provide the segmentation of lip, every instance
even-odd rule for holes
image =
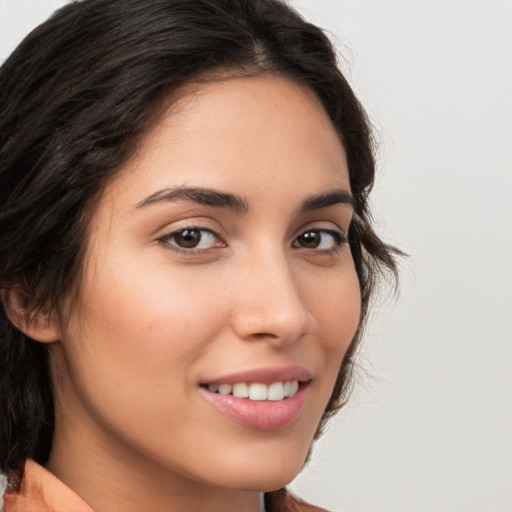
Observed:
[[[203,387],[199,388],[200,392],[209,403],[226,416],[236,422],[256,430],[270,431],[280,429],[288,426],[296,421],[300,416],[304,408],[309,386],[309,383],[302,382],[299,386],[297,393],[291,397],[278,401],[254,401],[249,399],[237,398],[232,395],[224,395],[212,392]]]
[[[312,373],[304,367],[298,366],[286,366],[288,367],[259,368],[238,372],[201,382],[201,386],[226,384],[249,383],[260,383],[268,385],[274,382],[283,382],[296,380],[303,383],[308,382],[312,379]]]
[[[200,392],[207,401],[216,408],[219,412],[238,423],[253,429],[267,431],[277,430],[289,426],[299,418],[304,408],[312,375],[310,371],[303,367],[297,366],[264,368],[241,371],[203,382],[199,388]],[[268,385],[274,382],[295,381],[299,381],[299,390],[292,396],[279,401],[256,401],[245,398],[237,398],[232,395],[224,395],[209,391],[207,386],[213,384],[261,383]]]

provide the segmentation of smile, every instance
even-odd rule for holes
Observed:
[[[208,385],[207,389],[212,392],[227,396],[231,395],[237,398],[247,399],[255,401],[279,401],[294,396],[297,392],[299,388],[299,381],[296,380],[281,382],[274,382],[269,385],[261,383],[247,383],[225,384],[212,384]]]
[[[285,380],[260,379],[267,380],[267,384],[255,381],[242,382],[231,379],[232,384],[220,381],[202,384],[199,388],[203,397],[223,415],[238,423],[257,430],[274,430],[283,428],[295,422],[301,415],[306,403],[306,399],[310,392],[311,379],[306,380],[289,378]]]

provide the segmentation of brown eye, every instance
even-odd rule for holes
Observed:
[[[187,228],[167,234],[159,240],[177,249],[186,250],[207,250],[220,244],[218,235],[210,230],[203,228]]]
[[[316,249],[328,251],[329,250],[334,250],[346,242],[346,238],[342,233],[332,230],[326,230],[316,229],[314,230],[310,230],[303,233],[296,238],[293,243],[293,247],[298,247],[308,249]]]
[[[185,248],[196,248],[201,241],[201,231],[194,229],[186,229],[173,235],[174,242],[180,247]]]
[[[303,234],[298,237],[297,241],[301,247],[310,248],[316,248],[320,245],[321,239],[321,234],[316,231],[311,231]]]

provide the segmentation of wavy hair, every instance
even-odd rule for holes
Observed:
[[[155,124],[173,92],[199,78],[213,79],[227,72],[238,76],[267,74],[285,77],[309,88],[319,98],[339,134],[347,154],[350,183],[355,202],[355,213],[348,237],[361,289],[362,309],[360,327],[342,363],[336,384],[319,428],[346,400],[355,353],[377,284],[388,270],[397,277],[396,250],[383,242],[373,230],[367,201],[375,175],[374,149],[369,122],[362,107],[338,67],[335,49],[322,30],[309,23],[281,0],[83,0],[70,3],[29,34],[0,68],[0,287],[4,290],[15,285],[22,292],[29,309],[47,308],[58,311],[64,297],[79,287],[90,208],[106,183],[135,152],[142,133]],[[47,345],[33,341],[14,326],[3,309],[0,313],[0,471],[19,473],[27,456],[43,464],[50,454],[54,424],[54,411]],[[281,490],[267,495],[268,510],[276,510],[285,492]]]

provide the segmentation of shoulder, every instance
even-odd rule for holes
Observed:
[[[265,495],[265,504],[269,512],[328,512],[327,510],[322,508],[311,505],[298,498],[288,491],[289,490],[285,487],[270,492]]]
[[[0,505],[0,511],[7,512],[25,512],[29,511],[48,512],[94,512],[85,502],[54,475],[31,459],[25,462],[22,479],[16,486],[7,488],[3,499],[3,509]]]
[[[286,505],[286,510],[292,512],[328,512],[327,510],[322,508],[311,505],[288,493],[285,499]]]

